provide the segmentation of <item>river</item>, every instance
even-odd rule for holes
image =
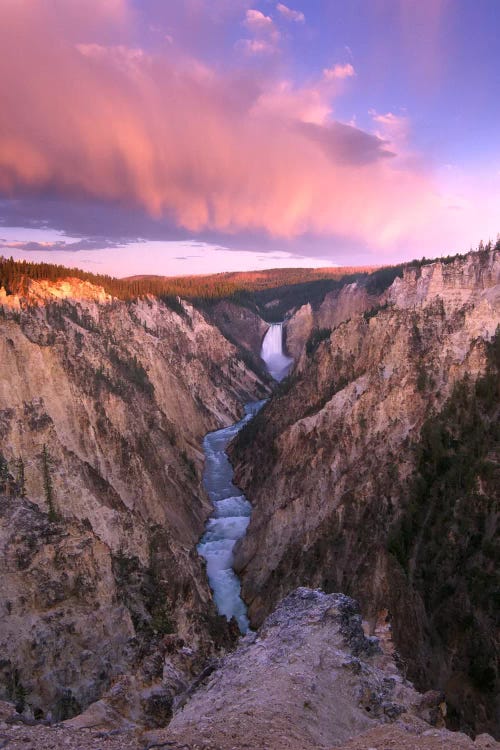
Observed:
[[[204,439],[205,464],[203,478],[204,487],[214,507],[213,513],[207,521],[204,533],[197,547],[199,553],[206,561],[208,578],[218,612],[228,619],[235,617],[241,632],[245,633],[249,626],[246,607],[241,597],[241,584],[232,567],[234,546],[239,539],[243,537],[249,524],[252,507],[249,501],[233,483],[233,470],[225,450],[229,443],[243,427],[248,423],[264,404],[265,400],[245,404],[244,418],[228,427],[207,434]],[[282,343],[283,334],[282,323],[270,325],[263,341],[261,355],[272,377],[278,381],[284,378],[290,369],[293,360],[284,354]]]

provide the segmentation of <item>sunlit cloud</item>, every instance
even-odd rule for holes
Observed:
[[[298,23],[305,23],[305,16],[303,12],[292,9],[283,4],[284,3],[279,3],[275,6],[277,10],[286,20],[291,21]]]
[[[285,22],[304,23],[304,14],[281,3],[261,5],[265,12],[243,2],[189,0],[171,12],[181,19],[176,27],[161,2],[155,24],[136,36],[137,4],[124,0],[88,0],[84,5],[66,0],[10,0],[0,4],[0,198],[12,198],[26,206],[25,215],[34,223],[37,205],[46,200],[48,212],[63,199],[70,206],[99,206],[99,226],[89,230],[103,237],[81,237],[81,249],[73,244],[45,246],[25,245],[25,252],[69,252],[94,249],[109,230],[102,215],[106,206],[119,232],[122,220],[133,233],[135,221],[145,216],[152,225],[174,227],[180,236],[203,235],[236,244],[243,235],[287,242],[301,237],[330,238],[390,252],[437,227],[450,239],[458,236],[447,206],[460,206],[462,232],[470,234],[477,187],[464,187],[464,196],[439,191],[432,163],[424,161],[414,145],[413,118],[402,109],[366,112],[371,103],[364,100],[348,124],[339,121],[342,110],[347,120],[355,106],[341,107],[340,97],[359,88],[368,68],[352,58],[342,39],[338,47],[350,62],[317,59],[316,67],[298,72],[288,57],[290,37],[285,35]],[[230,64],[197,51],[206,41],[218,45],[228,16],[233,24],[225,42]],[[179,42],[192,33],[190,51]],[[314,21],[308,16],[304,36]],[[117,246],[103,245],[110,252],[118,252]]]
[[[272,54],[278,51],[278,47],[281,35],[270,16],[267,16],[260,11],[255,9],[247,9],[243,24],[254,36],[251,38],[240,39],[236,44],[236,48],[242,50],[244,53],[252,55],[266,54]]]
[[[267,55],[274,54],[277,50],[275,44],[263,39],[241,39],[236,42],[236,49],[240,50],[247,55],[258,55],[263,54]]]
[[[249,9],[246,13],[244,24],[249,30],[255,33],[272,33],[274,30],[274,23],[271,17],[264,15],[261,11],[253,9]]]
[[[253,116],[260,117],[272,117],[279,121],[291,120],[298,122],[308,122],[321,125],[326,122],[332,110],[332,106],[330,92],[315,84],[302,87],[296,87],[291,80],[280,80],[262,92],[253,104],[250,111]]]
[[[349,63],[344,64],[338,64],[331,66],[333,67],[323,69],[323,75],[324,79],[328,81],[337,80],[341,80],[355,76],[355,71],[353,65]]]
[[[410,118],[405,114],[397,115],[391,112],[380,113],[372,109],[369,112],[375,126],[374,132],[377,137],[387,142],[391,148],[396,149],[402,154],[411,155],[411,150],[410,141],[411,127]]]

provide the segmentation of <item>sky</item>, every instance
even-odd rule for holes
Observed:
[[[296,0],[283,3],[270,0],[0,0],[0,254],[31,260],[46,260],[119,276],[146,273],[171,275],[282,267],[376,264],[463,252],[500,232],[500,44],[500,2],[496,0]]]

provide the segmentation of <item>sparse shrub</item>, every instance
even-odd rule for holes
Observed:
[[[146,395],[151,398],[154,396],[154,388],[150,380],[144,367],[138,359],[136,355],[127,358],[120,354],[116,348],[110,346],[109,353],[109,357],[111,362],[122,376],[127,380],[135,385]]]
[[[5,492],[6,486],[9,479],[9,470],[8,463],[6,459],[2,453],[0,453],[0,487],[4,493]]]
[[[423,365],[420,365],[418,368],[416,385],[418,391],[423,392],[427,389],[428,379],[426,371]]]
[[[151,627],[157,634],[164,635],[175,633],[175,628],[171,616],[170,610],[167,601],[157,603],[153,606],[151,614]]]
[[[11,699],[14,703],[17,712],[22,713],[26,704],[27,691],[21,681],[18,669],[17,668],[13,670],[10,694]]]
[[[196,467],[194,461],[187,455],[186,451],[182,451],[181,455],[183,460],[185,463],[191,476],[196,479],[197,477]]]
[[[389,307],[387,302],[382,305],[376,305],[371,308],[363,313],[363,317],[365,321],[369,321],[372,318],[377,316],[379,312],[386,310]]]
[[[315,328],[311,333],[306,343],[306,352],[308,356],[312,355],[316,350],[321,342],[329,338],[333,329],[327,328]]]

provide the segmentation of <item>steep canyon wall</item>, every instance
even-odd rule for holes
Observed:
[[[252,623],[257,626],[283,596],[298,585],[311,585],[356,596],[373,628],[381,612],[388,611],[400,660],[420,688],[439,687],[446,691],[450,704],[450,725],[498,732],[498,556],[498,363],[493,342],[500,319],[500,258],[497,251],[485,251],[448,264],[439,262],[406,270],[369,311],[355,298],[348,316],[340,310],[334,330],[308,352],[298,343],[296,369],[250,426],[241,433],[231,448],[238,482],[254,505],[250,528],[236,555]]]
[[[154,298],[127,303],[112,298],[86,282],[72,279],[53,284],[31,281],[23,298],[3,295],[0,301],[0,448],[5,460],[2,488],[6,495],[0,502],[0,671],[3,696],[29,706],[38,715],[66,719],[100,697],[120,674],[134,674],[139,697],[135,716],[151,714],[158,722],[169,716],[172,694],[204,664],[208,656],[233,637],[231,628],[217,615],[195,547],[210,506],[201,486],[202,438],[207,431],[229,424],[240,416],[242,402],[267,395],[267,388],[242,360],[234,346],[192,306],[183,302],[171,307]]]

